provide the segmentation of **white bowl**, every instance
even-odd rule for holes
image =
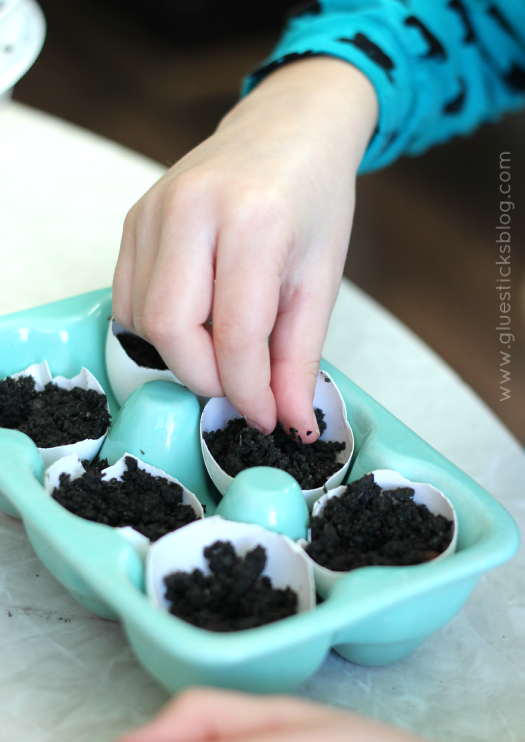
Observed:
[[[45,19],[39,6],[34,0],[5,0],[0,7],[0,102],[7,101],[10,96],[8,92],[13,86],[27,71],[38,57],[44,41],[46,29]]]

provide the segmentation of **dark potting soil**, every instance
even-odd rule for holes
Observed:
[[[407,565],[423,563],[436,557],[448,547],[453,535],[453,522],[440,515],[433,515],[424,504],[416,504],[413,499],[414,490],[408,487],[391,490],[383,490],[374,482],[373,475],[369,474],[348,485],[346,492],[341,496],[328,500],[321,516],[311,518],[311,543],[305,548],[311,558],[321,565],[335,571],[348,571],[359,567],[375,565]]]
[[[166,370],[168,367],[154,346],[139,336],[129,332],[123,332],[115,335],[128,356],[139,366],[159,370]]]
[[[85,519],[115,527],[131,526],[152,541],[197,519],[195,512],[191,506],[182,504],[183,491],[180,485],[152,475],[138,468],[137,461],[129,456],[125,458],[127,469],[122,476],[122,482],[115,479],[101,480],[101,471],[109,466],[107,460],[100,460],[91,465],[87,462],[83,462],[86,473],[80,477],[72,480],[69,474],[60,474],[60,487],[55,489],[52,494],[53,498],[69,511]]]
[[[261,576],[266,563],[266,550],[260,544],[242,557],[237,556],[234,546],[228,541],[217,541],[204,549],[203,553],[209,564],[211,574],[207,575],[197,568],[190,573],[178,571],[165,577],[166,598],[171,604],[169,611],[174,615],[201,628],[221,632],[233,631],[257,627],[285,618],[297,612],[297,594],[289,586],[285,589],[273,588],[269,577]]]
[[[310,444],[302,443],[301,437],[294,438],[295,430],[290,428],[291,436],[284,432],[282,425],[278,423],[272,434],[266,436],[261,432],[248,426],[243,418],[229,421],[224,429],[202,433],[204,439],[213,457],[225,472],[233,477],[245,469],[257,466],[268,466],[281,469],[291,474],[305,491],[323,486],[329,477],[341,468],[342,464],[336,461],[336,455],[347,447],[344,442],[318,440]],[[324,414],[319,408],[315,412],[321,435],[325,430]]]
[[[41,393],[36,391],[34,378],[28,376],[16,379],[8,378],[0,381],[0,426],[18,430],[26,434],[41,448],[49,448],[61,445],[66,445],[87,439],[97,439],[106,433],[110,420],[106,396],[95,391],[76,388],[65,390],[49,382]]]

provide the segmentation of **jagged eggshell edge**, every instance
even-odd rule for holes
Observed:
[[[83,366],[79,374],[71,379],[61,376],[52,377],[46,360],[39,364],[33,364],[24,370],[12,375],[11,378],[15,379],[25,376],[32,376],[35,380],[35,387],[38,392],[42,392],[47,383],[51,382],[64,389],[70,390],[76,387],[86,390],[91,389],[106,397],[106,405],[109,412],[109,404],[104,390],[94,375]],[[86,439],[71,444],[46,448],[37,448],[46,467],[50,466],[56,461],[73,453],[77,453],[81,460],[93,460],[98,453],[110,426],[99,439]]]
[[[197,568],[209,575],[208,563],[203,554],[203,549],[218,540],[229,541],[233,544],[238,555],[242,556],[259,544],[266,548],[267,560],[263,574],[270,578],[274,587],[283,589],[289,586],[298,594],[298,614],[312,609],[316,606],[313,567],[303,550],[296,543],[286,536],[268,530],[258,525],[229,521],[217,515],[190,524],[161,538],[149,548],[146,560],[146,575],[145,580],[146,592],[152,604],[163,610],[168,610],[168,603],[165,597],[164,577],[175,571],[189,572]]]
[[[349,467],[354,449],[354,436],[347,419],[346,406],[340,391],[327,372],[320,371],[317,379],[314,400],[314,408],[320,408],[325,414],[325,420],[327,427],[321,439],[326,440],[344,441],[346,445],[345,450],[338,453],[336,460],[341,463],[341,468],[328,479],[324,486],[309,490],[301,490],[310,509],[326,490],[334,488],[341,483]],[[212,455],[203,437],[203,433],[224,428],[229,420],[241,418],[240,414],[226,397],[210,399],[202,412],[200,428],[202,452],[206,467],[213,482],[223,496],[233,482],[233,478],[221,468]]]
[[[458,523],[456,511],[451,502],[441,491],[428,483],[412,482],[394,470],[376,470],[371,472],[377,485],[385,490],[409,487],[414,490],[414,501],[419,504],[425,504],[433,514],[442,515],[453,522],[453,534],[451,542],[445,551],[430,561],[437,562],[449,557],[456,551],[458,534]],[[321,597],[326,598],[336,581],[349,573],[331,570],[318,564],[309,557],[312,562],[317,591]],[[312,516],[321,516],[327,501],[333,497],[341,496],[346,490],[346,485],[329,491],[316,502],[312,512]],[[301,539],[300,544],[304,549],[311,540],[311,533],[309,528],[308,533],[308,540]]]
[[[131,358],[127,354],[116,336],[122,333],[129,333],[126,329],[119,325],[115,318],[110,319],[106,341],[106,367],[111,387],[119,406],[123,405],[130,395],[140,386],[148,381],[159,380],[166,380],[181,383],[169,369],[164,370],[152,369],[140,366]]]
[[[122,482],[122,475],[127,470],[125,458],[129,456],[137,461],[138,467],[155,477],[160,477],[181,486],[183,490],[183,497],[182,504],[190,505],[196,514],[198,519],[204,518],[204,511],[202,505],[196,496],[186,488],[175,478],[163,471],[142,461],[132,454],[126,453],[115,464],[102,470],[101,475],[104,480],[117,479]],[[60,474],[65,473],[70,474],[72,480],[82,476],[86,471],[77,454],[72,454],[57,461],[46,470],[44,478],[44,488],[48,494],[52,495],[54,489],[60,487]],[[130,526],[116,528],[135,548],[144,559],[151,540]]]

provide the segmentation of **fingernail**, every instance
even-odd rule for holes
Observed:
[[[247,424],[250,428],[255,429],[262,433],[264,433],[263,429],[256,423],[252,421],[245,416],[243,416]]]

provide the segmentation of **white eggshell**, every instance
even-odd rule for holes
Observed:
[[[113,319],[109,323],[106,344],[106,367],[111,387],[119,405],[122,406],[129,396],[141,385],[151,380],[166,380],[180,383],[173,373],[169,369],[161,370],[139,366],[126,352],[118,339],[119,334],[128,332]]]
[[[313,609],[316,605],[312,563],[296,543],[287,537],[256,525],[225,520],[217,515],[205,519],[197,521],[163,537],[153,544],[149,549],[146,562],[146,592],[152,603],[163,610],[168,610],[168,603],[165,597],[164,577],[176,571],[190,572],[197,568],[206,574],[210,573],[207,561],[203,553],[204,548],[219,540],[232,542],[239,557],[244,555],[258,544],[266,549],[267,560],[263,574],[271,578],[273,587],[283,589],[289,586],[298,594],[298,613]]]
[[[346,442],[346,448],[337,454],[336,460],[341,464],[341,468],[328,479],[324,486],[309,490],[301,490],[310,509],[323,492],[340,484],[348,470],[354,449],[354,439],[352,431],[347,419],[346,408],[344,401],[336,385],[326,371],[320,371],[317,380],[313,404],[314,408],[320,408],[325,414],[326,429],[320,440]],[[201,443],[204,460],[210,477],[221,494],[225,494],[234,479],[222,469],[213,457],[203,437],[202,433],[224,428],[230,420],[240,418],[240,414],[226,397],[210,399],[204,409],[201,419]]]
[[[102,470],[101,478],[108,481],[112,479],[122,480],[122,475],[127,469],[125,458],[129,456],[137,461],[138,468],[156,477],[160,477],[181,486],[183,490],[182,504],[191,506],[199,520],[204,517],[204,509],[197,497],[183,486],[178,480],[163,471],[144,462],[131,454],[127,453],[113,465]],[[86,471],[77,454],[72,454],[57,461],[46,470],[44,480],[44,488],[48,494],[52,495],[54,489],[60,487],[60,474],[65,473],[70,474],[72,480],[82,476]],[[136,549],[142,557],[145,557],[150,542],[148,538],[130,526],[116,528]]]
[[[64,473],[69,474],[72,481],[82,476],[86,471],[77,453],[73,453],[58,460],[51,465],[46,469],[44,477],[44,488],[48,494],[52,495],[53,491],[60,487],[60,475]]]
[[[16,379],[27,376],[32,376],[35,381],[35,388],[37,392],[41,392],[47,384],[52,381],[51,373],[47,362],[45,359],[41,364],[33,364],[24,370],[18,373],[12,374],[10,378]]]
[[[14,380],[23,376],[32,376],[35,380],[35,387],[38,392],[42,392],[46,384],[50,382],[63,389],[70,390],[76,387],[86,390],[91,389],[105,396],[103,388],[91,372],[83,367],[78,375],[70,379],[60,376],[52,377],[46,360],[40,364],[33,364],[26,369],[11,376]],[[47,468],[56,461],[73,453],[77,453],[81,460],[92,460],[98,454],[107,432],[98,439],[87,439],[66,445],[47,448],[37,448]],[[109,406],[106,400],[106,406],[109,411]]]
[[[457,514],[450,500],[439,490],[427,483],[412,482],[394,470],[377,470],[372,472],[376,484],[384,490],[390,490],[405,487],[411,487],[414,491],[414,501],[418,504],[425,504],[432,514],[443,516],[453,522],[453,534],[452,539],[447,549],[434,559],[429,561],[435,562],[440,561],[450,556],[456,551],[458,532]],[[336,581],[348,573],[335,571],[326,568],[312,560],[317,591],[323,598],[327,596]],[[341,486],[323,495],[313,506],[312,516],[321,516],[327,501],[333,497],[340,497],[346,490],[346,486]],[[298,543],[304,548],[311,539],[311,534],[309,529],[308,534],[308,542],[303,539]]]

